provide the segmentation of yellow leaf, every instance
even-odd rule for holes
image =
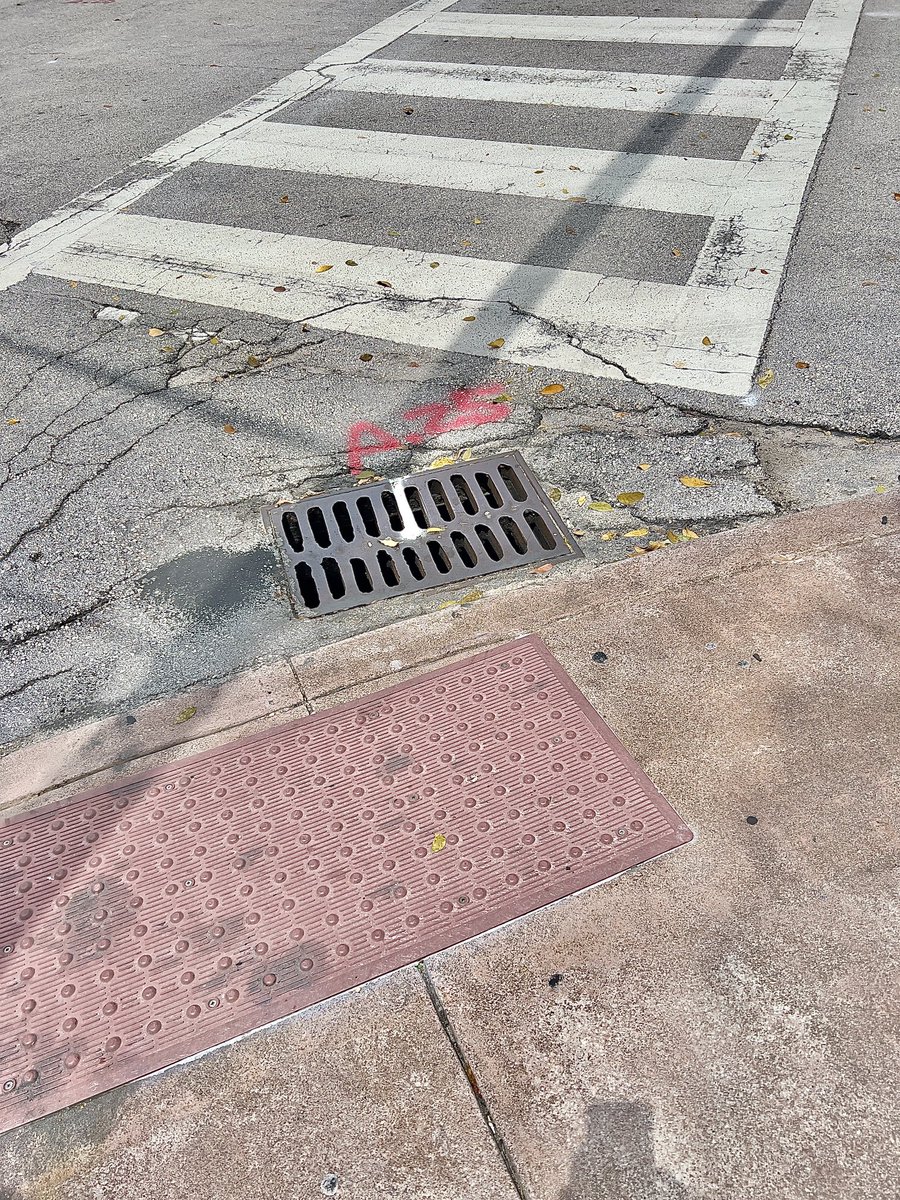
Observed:
[[[76,280],[69,280],[69,286],[72,287],[77,287],[78,285],[78,281]]]
[[[644,499],[645,493],[638,491],[632,492],[624,492],[617,495],[618,502],[626,506],[632,506]]]
[[[390,538],[383,538],[385,539],[380,539],[380,543],[385,546],[393,548],[398,546],[400,544],[397,540]]]
[[[444,531],[444,527],[428,527],[426,530],[427,533],[439,533]]]
[[[223,424],[223,431],[227,434],[234,434],[237,428],[230,424]]]
[[[220,339],[214,335],[209,338],[210,345],[219,345]]]
[[[390,228],[387,232],[387,235],[393,237],[400,237],[399,231],[394,230]]]
[[[432,268],[438,268],[440,264],[437,262],[432,262],[428,265]]]
[[[6,425],[15,425],[21,422],[19,418],[6,418]]]
[[[439,609],[453,608],[458,606],[471,604],[482,598],[483,592],[476,590],[465,595],[459,599],[446,601],[439,605]]]
[[[682,476],[679,480],[682,485],[689,488],[703,488],[713,486],[707,481],[698,477],[686,476]]]
[[[549,498],[554,502],[558,502],[561,498],[562,492],[558,487],[554,487],[548,490],[548,494]]]
[[[664,541],[650,541],[647,545],[648,550],[657,550],[666,547],[668,543]]]
[[[610,503],[603,501],[594,501],[588,504],[589,511],[602,511],[604,512],[613,511],[613,507]]]
[[[636,547],[629,555],[629,557],[632,557],[645,554],[647,553],[647,549],[643,547]]]
[[[770,368],[763,372],[757,379],[757,383],[760,388],[764,389],[775,379],[775,371]]]
[[[460,457],[462,461],[467,462],[472,461],[473,457],[473,451],[469,448],[465,448]]]
[[[642,470],[646,470],[650,469],[651,463],[638,463],[638,469]]]
[[[456,462],[456,457],[452,455],[448,456],[440,456],[434,459],[429,465],[429,469],[436,469],[452,465]]]
[[[707,336],[702,337],[702,344],[707,347],[713,346],[712,340]]]
[[[678,257],[682,257],[682,252],[680,248],[674,247],[672,251],[673,256]]]
[[[564,385],[557,383],[552,383],[542,388],[539,394],[546,395],[555,395],[561,393],[564,389]]]
[[[625,537],[643,537],[649,535],[649,529],[641,527],[641,528],[625,531],[623,535]]]
[[[671,530],[666,533],[666,537],[669,542],[673,544],[678,544],[679,538],[677,534]]]
[[[608,541],[612,540],[618,536],[617,531],[606,531],[600,534],[600,541]]]
[[[321,273],[326,272],[332,269],[333,264],[321,264],[316,267],[316,273]]]
[[[159,328],[153,327],[148,330],[148,336],[153,337],[157,337],[163,335],[164,331]]]
[[[887,487],[882,484],[877,484],[874,490],[876,494],[883,494],[887,492]]]
[[[198,707],[191,705],[180,711],[175,719],[176,723],[183,723],[188,721],[196,715]]]
[[[477,217],[473,219],[473,224],[477,225],[482,223],[482,219],[478,217]]]
[[[443,834],[437,833],[434,837],[430,846],[431,852],[436,853],[444,849],[446,845],[446,838]]]
[[[247,364],[251,367],[257,367],[260,365],[260,361],[257,356],[251,354],[247,356],[246,360]]]
[[[505,339],[501,337],[495,339],[488,343],[489,347],[496,349],[502,348],[505,343]]]
[[[700,537],[697,533],[692,530],[684,528],[681,532],[682,538],[691,540]]]

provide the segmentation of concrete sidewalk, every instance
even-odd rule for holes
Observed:
[[[537,631],[698,835],[689,847],[496,931],[185,1064],[0,1138],[0,1196],[5,1200],[136,1200],[151,1196],[277,1200],[330,1193],[355,1198],[626,1200],[886,1200],[897,1195],[896,982],[898,977],[897,830],[890,820],[897,783],[900,494],[894,492],[771,521],[556,581],[553,574],[498,591],[473,605],[420,618],[23,747],[0,761],[0,792],[6,812],[20,810],[340,701],[518,634]]]

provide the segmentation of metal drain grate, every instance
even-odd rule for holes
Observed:
[[[537,637],[527,637],[338,707],[139,774],[7,821],[0,828],[0,1131],[132,1080],[481,933],[691,841],[690,832]]]
[[[580,557],[582,553],[520,454],[514,453],[454,465],[272,508],[266,514],[287,566],[292,601],[300,614],[320,615],[359,606],[384,597],[414,592],[525,564]]]

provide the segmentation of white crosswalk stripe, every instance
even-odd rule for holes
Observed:
[[[813,0],[804,20],[503,14],[447,11],[454,0],[421,0],[239,106],[151,154],[138,177],[119,188],[99,189],[17,237],[0,265],[0,285],[9,286],[33,272],[254,312],[361,335],[572,371],[741,396],[749,390],[812,166],[828,126],[862,0]],[[708,217],[710,230],[685,283],[677,284],[601,275],[595,272],[260,231],[122,212],[188,165],[214,164],[541,200],[559,205],[561,220],[572,203]],[[417,37],[470,39],[474,61],[483,38],[644,43],[648,45],[788,48],[787,64],[779,80],[437,62],[428,61],[370,57],[413,30]],[[427,97],[485,104],[499,102],[530,107],[535,114],[535,143],[409,133],[270,120],[280,109],[314,92]],[[758,123],[739,160],[540,144],[538,117],[546,106],[747,119]],[[487,346],[484,321],[463,324],[464,315],[484,315],[503,350]]]

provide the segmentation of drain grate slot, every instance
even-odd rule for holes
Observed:
[[[359,489],[314,497],[269,511],[269,522],[287,566],[290,590],[295,609],[303,615],[321,615],[358,606],[386,596],[404,594],[520,565],[579,557],[582,553],[520,454],[512,453],[424,472],[401,480],[369,484]]]

